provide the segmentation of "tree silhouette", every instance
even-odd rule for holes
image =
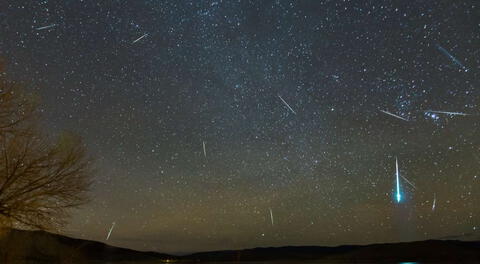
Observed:
[[[84,146],[79,138],[74,135],[63,133],[55,143],[42,133],[36,124],[38,108],[33,97],[22,91],[18,84],[6,80],[0,66],[0,225],[11,227],[48,230],[57,228],[65,224],[69,214],[69,209],[84,204],[87,200],[87,192],[91,182],[91,163],[86,154]]]

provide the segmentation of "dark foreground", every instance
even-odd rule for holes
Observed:
[[[209,263],[228,262],[256,264],[261,263],[327,263],[480,263],[480,242],[469,242],[449,240],[433,240],[413,242],[359,246],[320,247],[314,246],[267,248],[260,248],[241,250],[206,252],[193,254],[181,257],[153,252],[143,252],[109,246],[100,242],[76,239],[40,231],[3,230],[0,234],[0,263],[126,263],[147,263],[198,262]]]

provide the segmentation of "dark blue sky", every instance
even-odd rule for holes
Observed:
[[[92,193],[93,203],[73,213],[71,224],[65,228],[64,233],[104,241],[112,222],[116,223],[108,243],[141,249],[175,252],[296,244],[335,245],[425,239],[476,233],[480,225],[480,136],[480,80],[480,13],[477,1],[99,1],[7,1],[0,2],[0,55],[6,62],[9,78],[22,82],[41,96],[45,128],[52,136],[63,130],[72,130],[84,137],[89,150],[97,160],[98,171]],[[395,203],[395,156],[399,161],[400,172],[414,187],[401,177],[402,203]],[[464,113],[468,116],[426,112],[430,110]],[[409,121],[385,114],[382,110],[396,115]],[[437,206],[432,210],[434,196]]]

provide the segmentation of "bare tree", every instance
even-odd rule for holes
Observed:
[[[86,154],[84,146],[79,138],[69,134],[63,134],[55,143],[43,135],[36,125],[37,108],[35,103],[26,93],[22,93],[17,84],[7,81],[0,76],[0,225],[32,229],[54,229],[63,225],[69,214],[69,209],[84,204],[87,200],[87,192],[91,182],[91,164]]]

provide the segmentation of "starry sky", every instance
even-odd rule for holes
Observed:
[[[478,1],[435,1],[261,0],[137,0],[41,0],[37,1],[5,0],[0,2],[0,56],[6,65],[8,78],[21,82],[42,98],[43,125],[51,136],[67,129],[81,135],[96,163],[97,171],[91,193],[92,203],[72,212],[71,223],[62,230],[65,234],[131,248],[173,253],[266,246],[359,244],[453,237],[467,239],[480,238],[480,7]],[[398,162],[401,202],[396,201],[396,158]],[[114,227],[107,242],[106,237],[114,222]]]

